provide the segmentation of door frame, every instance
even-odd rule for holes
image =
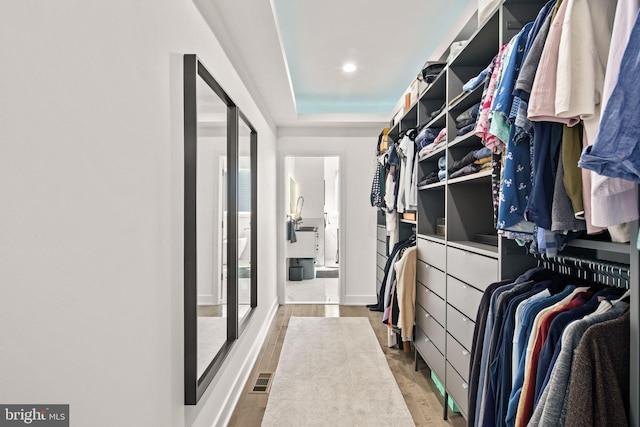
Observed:
[[[339,271],[339,299],[338,304],[342,304],[345,299],[346,291],[345,280],[347,267],[345,262],[346,244],[344,229],[346,225],[346,210],[344,168],[346,155],[344,150],[318,151],[289,151],[285,152],[279,150],[277,156],[277,181],[280,189],[277,193],[277,215],[278,221],[277,234],[278,238],[277,247],[278,256],[277,271],[278,283],[277,288],[278,304],[285,305],[286,301],[287,264],[285,256],[287,208],[286,207],[287,201],[286,187],[288,178],[285,173],[285,157],[338,157],[340,174],[339,187],[339,225],[340,233],[338,244],[340,254]]]

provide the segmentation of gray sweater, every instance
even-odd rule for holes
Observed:
[[[542,394],[536,406],[528,426],[564,426],[569,396],[569,386],[574,353],[587,329],[592,325],[617,318],[630,306],[623,302],[617,302],[614,306],[603,312],[601,307],[594,313],[571,323],[566,327],[561,340],[561,350],[552,371],[549,381]],[[602,301],[603,308],[611,304],[607,301]]]
[[[628,310],[619,318],[595,325],[586,331],[575,353],[571,375],[565,425],[569,427],[629,426],[629,396],[630,346],[630,314]]]
[[[549,13],[539,31],[523,63],[516,82],[515,85],[515,90],[521,90],[529,94],[531,93],[534,79],[539,64],[546,39],[549,32],[551,21],[551,13]]]

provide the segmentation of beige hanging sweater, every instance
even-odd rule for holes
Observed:
[[[396,270],[397,280],[396,290],[399,308],[398,326],[401,330],[401,334],[403,341],[411,341],[415,315],[416,281],[417,248],[414,246],[405,250],[402,258],[393,265]]]

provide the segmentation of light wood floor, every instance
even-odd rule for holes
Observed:
[[[466,422],[462,416],[449,412],[449,420],[443,420],[443,399],[430,378],[430,370],[421,359],[418,373],[414,369],[413,349],[410,353],[386,346],[386,326],[381,323],[382,313],[372,312],[365,307],[326,305],[285,305],[279,307],[274,320],[248,382],[237,405],[229,425],[231,427],[247,427],[260,426],[267,403],[268,395],[248,393],[259,372],[275,372],[278,362],[290,316],[333,317],[368,317],[389,363],[391,369],[408,406],[416,426],[452,426],[459,427],[466,426]]]

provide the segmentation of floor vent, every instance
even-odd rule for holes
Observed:
[[[257,377],[254,385],[250,393],[257,393],[264,394],[268,393],[270,388],[273,375],[272,373],[259,373]]]

